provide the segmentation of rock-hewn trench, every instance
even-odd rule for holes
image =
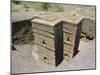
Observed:
[[[31,45],[34,40],[34,37],[32,29],[31,22],[29,19],[28,21],[24,21],[16,22],[12,23],[12,43],[15,44],[25,44],[30,43]]]
[[[12,23],[12,43],[15,44],[33,44],[34,40],[34,34],[33,36],[32,26],[31,19],[27,20],[15,22]],[[95,38],[95,34],[96,30],[95,32],[96,27],[95,24],[95,20],[89,18],[85,18],[82,23],[82,31],[80,37],[80,39],[85,38],[85,40],[92,40]]]

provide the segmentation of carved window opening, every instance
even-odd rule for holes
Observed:
[[[69,37],[68,36],[67,41],[70,41]]]
[[[68,56],[68,54],[66,53],[63,55]]]
[[[47,57],[44,57],[45,60],[47,60]]]
[[[46,44],[44,40],[43,39],[43,44]]]

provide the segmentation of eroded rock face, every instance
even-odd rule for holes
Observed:
[[[84,18],[83,22],[82,23],[82,32],[81,37],[84,37],[89,40],[93,40],[95,37],[95,31],[96,33],[95,29],[96,31],[96,26],[95,19],[89,18]]]
[[[24,28],[17,33],[16,33],[14,37],[13,35],[14,44],[25,44],[30,43],[34,40],[34,36],[32,31],[25,27],[26,28]]]
[[[23,44],[32,43],[34,39],[33,30],[32,32],[31,26],[31,22],[29,21],[21,21],[19,22],[15,23],[17,22],[13,23],[12,24],[12,31],[13,29],[12,34],[12,42],[15,44]]]

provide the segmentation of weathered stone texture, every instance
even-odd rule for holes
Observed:
[[[79,16],[73,15],[72,16],[64,18],[63,26],[63,30],[64,42],[64,58],[68,61],[72,59],[76,54],[78,52],[78,48],[80,37],[81,30],[82,24],[80,23],[82,20],[84,18]]]
[[[62,21],[57,19],[56,17],[49,15],[45,17],[44,18],[45,14],[44,16],[41,17],[41,16],[38,17],[33,19],[32,21],[32,25],[34,34],[34,41],[36,45],[37,45],[39,58],[43,61],[49,64],[53,64],[53,65],[57,66],[62,62],[63,58],[63,32]]]
[[[83,18],[83,17],[78,16],[74,15],[67,17],[63,17],[63,19],[58,19],[54,14],[53,16],[45,14],[44,16],[39,16],[33,19],[32,22],[32,26],[34,34],[34,41],[38,48],[38,54],[40,58],[43,61],[49,64],[53,64],[57,66],[59,64],[60,64],[63,59],[63,57],[66,61],[70,61],[75,55],[78,51],[78,47],[80,39],[80,36],[82,24],[81,22]]]
[[[96,28],[96,22],[95,18],[84,18],[82,22],[82,31],[85,35],[86,38],[90,40],[94,38],[95,38],[95,36],[96,30],[95,32]]]

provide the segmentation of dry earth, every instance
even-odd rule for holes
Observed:
[[[40,72],[55,71],[61,71],[66,70],[66,71],[70,70],[74,70],[87,69],[95,69],[95,52],[96,54],[95,50],[96,52],[95,47],[95,39],[91,41],[82,41],[82,40],[80,41],[79,50],[80,51],[70,62],[66,62],[64,59],[63,62],[57,67],[56,67],[52,65],[44,63],[38,59],[38,55],[36,54],[36,50],[34,49],[33,51],[35,52],[31,52],[32,49],[34,48],[31,48],[35,46],[27,45],[15,45],[15,46],[17,50],[13,51],[12,52],[12,61],[13,61],[11,65],[13,66],[11,66],[12,68],[12,73],[29,73]],[[26,50],[26,54],[25,52],[24,54],[20,52],[21,49],[23,53],[23,50]],[[30,54],[33,53],[33,58],[31,58]],[[30,53],[28,55],[27,53],[27,49]]]

